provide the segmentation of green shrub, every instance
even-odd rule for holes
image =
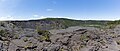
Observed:
[[[26,42],[28,41],[28,38],[24,38],[23,41]]]
[[[7,36],[7,32],[4,30],[0,30],[0,36],[6,37]]]
[[[16,34],[14,37],[15,39],[19,39],[19,35]]]
[[[45,30],[37,30],[37,32],[40,36],[41,35],[45,36],[50,34],[50,32]]]
[[[82,41],[87,40],[89,39],[87,34],[84,34],[80,36],[80,40]]]
[[[119,40],[117,41],[116,41],[119,46],[120,44],[120,40]]]
[[[64,51],[63,47],[62,49],[61,47],[60,51]]]
[[[37,32],[40,36],[41,35],[43,36],[39,38],[41,38],[41,40],[49,41],[50,39],[50,32],[45,30],[37,30]]]
[[[109,27],[110,29],[115,28],[115,26],[120,24],[120,20],[115,20],[117,21],[111,21],[106,24],[108,29]]]

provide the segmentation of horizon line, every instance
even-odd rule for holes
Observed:
[[[6,19],[0,20],[1,21],[27,21],[32,20],[36,20],[47,19],[45,18],[35,18],[37,19],[33,18],[34,19],[29,18],[31,19]],[[120,19],[75,19],[71,18],[67,18],[65,19],[77,20],[92,20],[105,21],[113,21],[120,20]],[[59,19],[59,18],[58,17],[58,19]]]

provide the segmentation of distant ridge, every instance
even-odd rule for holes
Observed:
[[[15,19],[11,20],[13,19],[7,20],[0,20],[1,21],[30,21],[43,20],[48,19],[48,20],[52,19],[50,20],[54,19],[52,20],[57,19],[59,20],[60,19],[66,20],[64,19],[71,20],[77,20],[90,21],[94,21],[92,20],[99,21],[117,21],[115,20],[104,20],[100,19],[102,20],[94,19],[78,19],[66,18],[42,18],[40,19]]]
[[[38,19],[34,20],[36,19],[32,20],[14,20],[6,21],[4,22],[8,22],[12,23],[18,27],[26,28],[37,29],[37,28],[45,30],[56,29],[60,29],[67,28],[73,26],[89,26],[100,27],[105,26],[106,23],[110,21],[102,20],[79,20],[64,18],[45,18],[43,19]]]

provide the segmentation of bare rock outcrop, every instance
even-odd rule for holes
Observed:
[[[67,29],[61,29],[47,30],[43,30],[38,32],[36,29],[26,28],[23,29],[23,28],[18,27],[15,25],[11,23],[7,22],[1,22],[0,25],[0,51],[119,51],[120,49],[120,45],[119,26],[115,27],[117,28],[111,29],[105,29],[105,30],[103,29],[91,27],[78,27],[80,26],[65,28]]]

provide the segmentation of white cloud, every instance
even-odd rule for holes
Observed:
[[[38,17],[40,15],[33,15],[33,17]]]
[[[69,16],[38,16],[38,17],[34,17],[29,19],[44,19],[44,18],[68,18],[68,19],[75,19],[75,18],[69,17]],[[77,20],[77,19],[76,19]]]
[[[53,11],[53,9],[46,9],[46,11],[51,12],[49,11]]]
[[[13,20],[15,18],[11,16],[3,16],[5,17],[0,17],[0,21],[9,20]]]
[[[0,17],[0,21],[4,21],[13,20],[34,20],[47,18],[65,18],[78,20],[110,20],[115,21],[113,20],[118,20],[118,18],[114,19],[95,19],[89,18],[87,19],[83,18],[79,19],[81,18],[75,18],[67,16],[45,16],[34,15],[32,15],[36,17],[26,18],[27,19],[23,18],[25,19],[20,19],[20,16],[19,17],[19,18],[18,18],[14,16],[4,16]]]
[[[13,16],[2,16],[1,18],[0,16],[0,21],[4,21],[15,20],[30,20],[28,19],[20,19]]]
[[[45,16],[33,15],[33,17],[31,18],[28,19],[39,19],[48,18]]]

